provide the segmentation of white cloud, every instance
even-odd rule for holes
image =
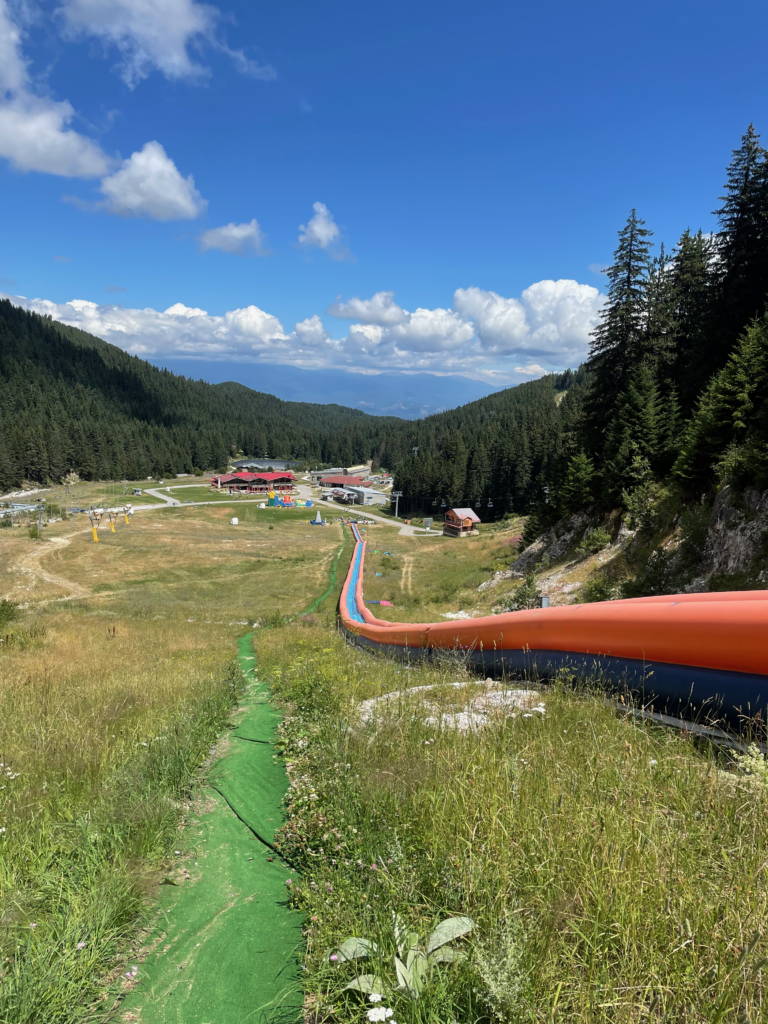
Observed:
[[[539,377],[546,375],[548,371],[537,363],[531,363],[524,366],[517,366],[514,368],[514,372],[524,376]]]
[[[64,0],[59,12],[63,18],[67,32],[71,37],[88,36],[99,38],[106,46],[114,45],[123,57],[118,67],[122,80],[132,89],[156,68],[168,79],[195,81],[208,77],[208,69],[190,58],[189,47],[205,42],[228,55],[242,73],[267,80],[275,77],[275,71],[268,65],[261,65],[245,56],[242,50],[232,50],[216,36],[220,12],[214,7],[191,0]]]
[[[332,215],[325,204],[320,201],[313,204],[314,215],[309,221],[307,225],[299,225],[299,244],[303,246],[311,246],[326,249],[339,238],[340,232]]]
[[[314,315],[296,324],[294,333],[303,345],[320,345],[329,341],[330,337],[324,328],[321,318],[316,313]]]
[[[186,356],[200,358],[285,364],[306,368],[332,367],[366,373],[394,370],[443,374],[460,374],[502,385],[575,366],[587,354],[588,332],[605,298],[594,289],[571,281],[541,281],[527,288],[517,300],[476,288],[458,289],[453,309],[420,307],[410,312],[396,305],[392,293],[382,291],[371,298],[337,302],[331,309],[344,319],[360,313],[360,322],[351,323],[345,338],[332,338],[317,313],[299,322],[289,334],[276,317],[254,305],[213,316],[203,309],[176,303],[162,312],[151,309],[129,309],[77,299],[60,305],[45,300],[10,297],[18,304],[90,332],[140,356]]]
[[[323,250],[334,260],[354,259],[351,252],[341,244],[341,234],[340,230],[327,206],[321,202],[314,202],[313,206],[314,214],[307,224],[299,225],[299,235],[297,244],[301,249],[316,248]]]
[[[162,221],[181,219],[193,219],[206,210],[207,203],[196,189],[192,175],[183,178],[159,141],[146,142],[142,150],[132,154],[115,173],[103,180],[100,187],[107,199],[106,206],[110,212],[123,216],[147,217]]]
[[[266,248],[266,237],[261,230],[255,218],[251,222],[238,224],[232,223],[206,231],[200,237],[199,242],[202,250],[218,249],[224,252],[242,256],[248,254],[263,256],[269,255]]]
[[[482,349],[486,354],[509,355],[516,353],[554,357],[560,362],[577,362],[586,357],[589,346],[589,336],[599,320],[599,314],[605,299],[598,289],[572,280],[543,280],[525,289],[519,299],[502,297],[495,292],[477,288],[457,289],[454,296],[454,308],[463,316],[474,323]]]
[[[22,33],[20,28],[13,20],[6,0],[0,0],[0,93],[4,95],[9,92],[17,93],[27,88],[28,82],[27,64],[22,54]]]
[[[9,160],[18,170],[42,172],[67,177],[95,178],[107,173],[110,161],[97,143],[68,127],[76,113],[70,103],[36,95],[31,91],[27,64],[21,49],[22,31],[13,19],[6,0],[0,0],[0,156]]]
[[[380,324],[385,325],[401,323],[408,319],[409,314],[394,302],[394,293],[390,291],[382,291],[377,293],[370,299],[365,300],[355,297],[346,302],[337,302],[330,306],[328,311],[332,316],[342,319],[355,319],[367,324]]]

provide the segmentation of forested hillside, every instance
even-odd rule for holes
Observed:
[[[509,389],[451,411],[386,429],[381,448],[381,464],[395,468],[395,486],[404,492],[399,506],[406,513],[418,511],[438,511],[445,504],[468,504],[483,508],[483,519],[495,518],[507,511],[525,512],[546,498],[551,481],[558,479],[559,468],[567,459],[570,437],[583,402],[585,374],[583,369],[550,376]]]
[[[528,537],[576,509],[642,508],[661,481],[673,479],[697,495],[719,483],[768,485],[768,159],[751,125],[728,167],[715,236],[687,229],[669,252],[663,243],[654,255],[651,232],[633,209],[620,233],[613,263],[607,270],[608,296],[587,363],[577,370],[549,376],[420,421],[373,417],[349,408],[286,402],[235,384],[210,385],[171,374],[80,331],[0,302],[0,488],[61,477],[70,469],[87,478],[127,478],[222,467],[234,453],[346,465],[369,458],[394,471],[404,513],[438,511],[443,503],[482,506],[484,520],[512,511],[531,515]]]
[[[527,532],[528,539],[565,514],[584,508],[606,511],[621,506],[641,515],[663,481],[676,481],[680,489],[698,497],[724,483],[768,487],[768,158],[751,125],[727,168],[725,189],[718,212],[719,230],[713,237],[687,228],[670,252],[662,243],[654,256],[650,232],[634,209],[620,232],[613,263],[607,270],[608,299],[586,364],[574,374],[546,378],[402,429],[386,438],[381,456],[396,467],[396,483],[405,493],[405,508],[431,508],[434,502],[494,504],[483,519],[506,510],[532,514]],[[555,398],[560,390],[567,392],[558,405]]]
[[[71,469],[85,479],[138,479],[146,476],[222,468],[237,450],[250,456],[291,457],[315,462],[352,463],[368,457],[387,421],[344,407],[285,402],[234,383],[211,385],[164,371],[84,332],[60,324],[1,301],[0,306],[0,490],[18,486],[25,480],[36,482],[58,481]]]

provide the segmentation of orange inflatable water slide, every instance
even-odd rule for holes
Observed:
[[[659,712],[713,720],[725,719],[736,725],[743,717],[765,719],[768,708],[768,591],[686,594],[541,608],[457,621],[421,624],[391,622],[374,617],[363,602],[363,575],[366,543],[354,525],[355,550],[339,602],[342,628],[355,643],[396,657],[412,659],[430,657],[435,650],[459,650],[485,674],[546,679],[565,669],[580,678],[594,677],[610,688],[629,689],[640,703]]]

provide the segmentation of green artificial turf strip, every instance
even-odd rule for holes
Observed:
[[[161,912],[153,939],[156,946],[139,970],[138,984],[124,1004],[122,1014],[129,1010],[143,1024],[291,1024],[300,1019],[302,1001],[296,953],[302,942],[302,916],[290,908],[285,883],[291,871],[269,847],[282,820],[281,800],[288,786],[283,766],[273,761],[272,743],[280,716],[269,706],[266,686],[253,680],[245,711],[203,795],[211,798],[215,808],[201,815],[193,837],[190,826],[184,845],[195,845],[199,852],[183,862],[192,877],[180,886],[163,886]],[[238,642],[239,663],[250,680],[255,676],[250,635]]]

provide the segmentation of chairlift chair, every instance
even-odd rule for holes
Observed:
[[[492,508],[493,506],[492,498],[491,500],[490,497],[487,506],[488,508]]]

